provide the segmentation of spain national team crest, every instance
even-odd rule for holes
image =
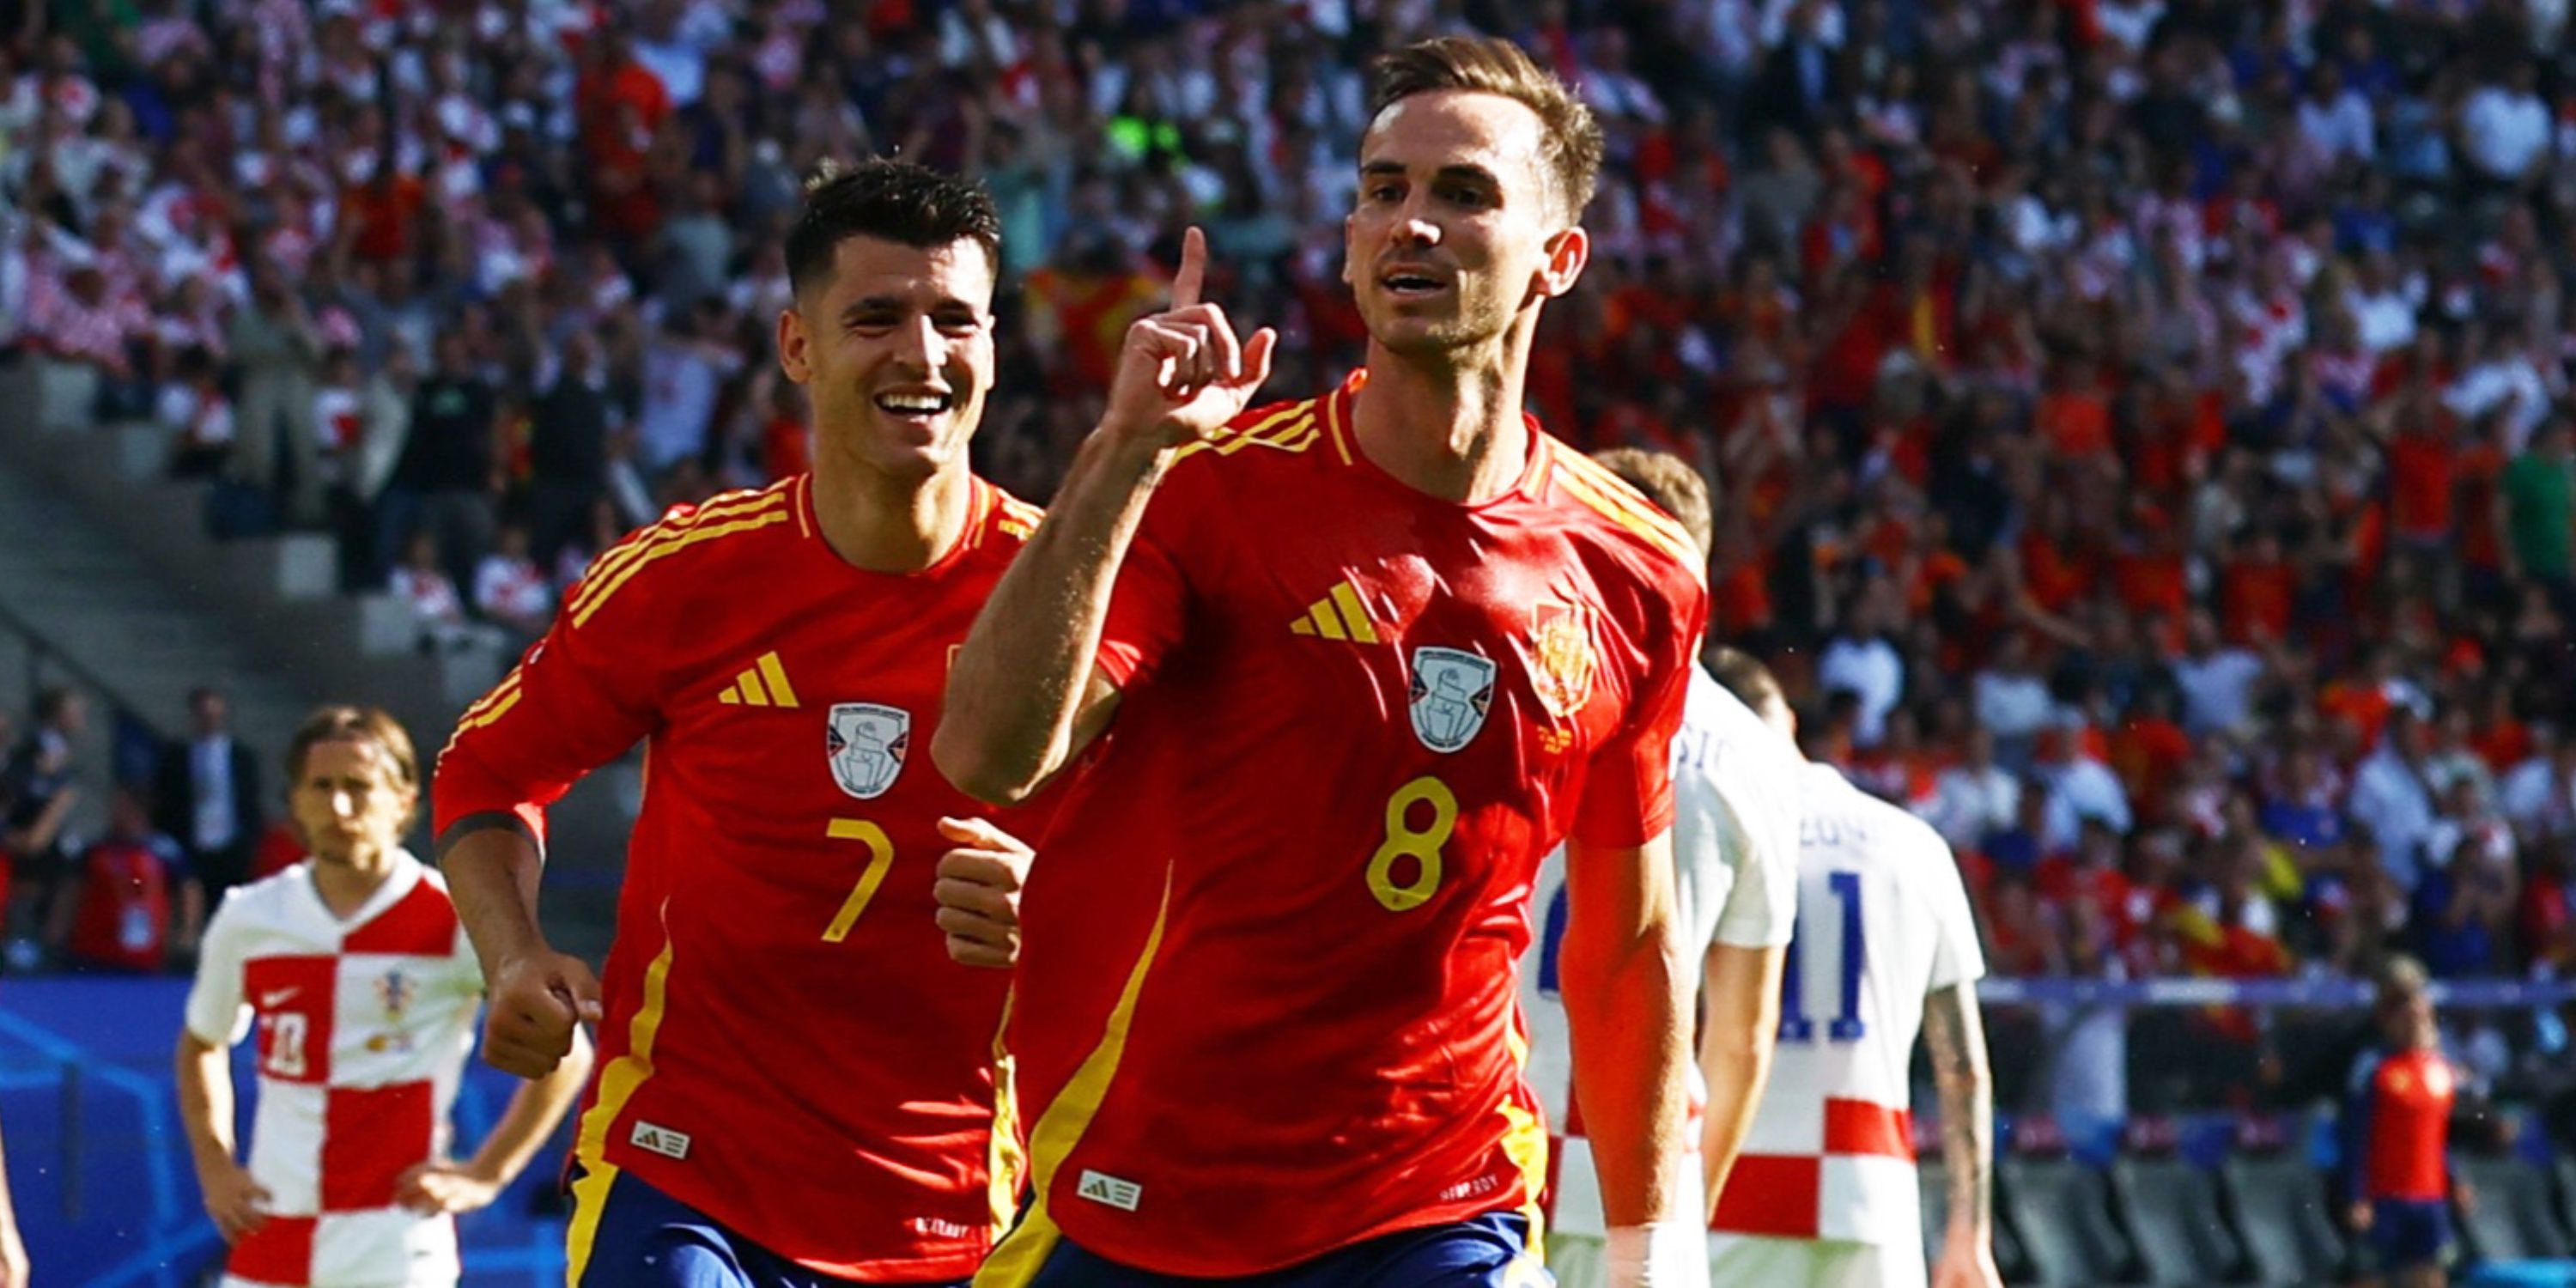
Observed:
[[[1450,648],[1419,645],[1413,652],[1409,694],[1412,727],[1426,746],[1439,753],[1453,753],[1465,747],[1483,726],[1492,701],[1496,674],[1495,664],[1482,656]]]
[[[874,799],[889,790],[902,769],[908,749],[911,718],[906,710],[873,703],[840,703],[832,707],[828,723],[827,741],[830,767],[838,785],[850,795],[861,800]]]
[[[1571,720],[1590,697],[1597,661],[1590,609],[1583,606],[1554,602],[1538,604],[1534,610],[1530,658],[1532,686],[1542,705],[1558,720]]]

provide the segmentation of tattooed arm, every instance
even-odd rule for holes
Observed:
[[[1932,1288],[1999,1288],[2001,1281],[1992,1254],[1992,1086],[1984,1032],[1972,981],[1934,990],[1926,998],[1923,1031],[1938,1088],[1943,1155],[1949,1177],[1947,1228]]]

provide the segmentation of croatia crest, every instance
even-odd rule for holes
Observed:
[[[1443,647],[1421,646],[1414,650],[1409,689],[1410,716],[1414,730],[1425,745],[1438,753],[1454,753],[1468,744],[1484,724],[1493,697],[1496,669],[1494,662],[1475,654]]]
[[[874,799],[889,790],[903,766],[908,747],[911,720],[908,711],[874,703],[840,703],[831,708],[827,729],[828,761],[838,786],[856,799]]]

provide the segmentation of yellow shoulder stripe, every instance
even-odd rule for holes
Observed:
[[[773,504],[744,510],[733,515],[665,534],[640,552],[583,598],[570,619],[575,628],[583,626],[614,594],[646,567],[692,546],[740,533],[787,522],[791,514],[785,505]]]
[[[1696,543],[1668,520],[1659,521],[1639,514],[1579,471],[1569,468],[1558,475],[1568,494],[1667,554],[1690,571],[1695,579],[1705,585],[1705,566]]]
[[[616,577],[626,565],[635,562],[659,541],[703,523],[734,514],[755,511],[778,500],[764,493],[732,493],[714,500],[687,513],[671,515],[630,535],[627,539],[603,554],[586,574],[567,606],[579,607],[593,589]]]
[[[1174,454],[1174,462],[1212,448],[1218,455],[1231,455],[1255,445],[1302,453],[1318,436],[1314,413],[1317,400],[1311,399],[1285,407],[1238,431],[1229,431],[1217,437],[1188,444]]]
[[[1692,544],[1687,530],[1680,523],[1618,475],[1582,454],[1569,449],[1559,452],[1570,472],[1579,474],[1596,488],[1604,500],[1618,504],[1632,515],[1667,530],[1670,535],[1686,544]]]
[[[997,522],[1006,534],[1026,539],[1044,518],[1044,511],[1038,507],[997,491],[1000,512]]]
[[[520,699],[523,664],[514,666],[494,688],[468,707],[460,714],[442,753],[453,748],[463,733],[495,723],[512,709]]]

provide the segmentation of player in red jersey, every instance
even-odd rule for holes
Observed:
[[[2461,1076],[2443,1052],[2424,967],[2410,959],[2397,958],[2382,970],[2375,1008],[2385,1044],[2358,1063],[2343,1118],[2345,1163],[2353,1203],[2352,1224],[2367,1235],[2379,1271],[2394,1288],[2437,1288],[2445,1282],[2444,1263],[2451,1239],[2449,1199],[2455,1196],[2447,1156],[2449,1124]],[[2471,1199],[2463,1186],[2457,1196],[2465,1206]]]
[[[817,438],[813,473],[675,512],[602,556],[519,667],[463,718],[438,768],[434,813],[458,903],[493,984],[487,1058],[524,1077],[549,1068],[582,1018],[601,1017],[600,1067],[579,1126],[570,1257],[574,1285],[913,1283],[959,1281],[982,1260],[1017,1191],[1013,1136],[995,1132],[994,1054],[1007,977],[952,963],[934,918],[934,869],[951,843],[990,839],[989,812],[908,755],[937,725],[949,656],[1039,514],[969,473],[968,448],[995,370],[991,307],[999,225],[982,190],[913,165],[877,162],[816,181],[786,245],[795,300],[778,321],[781,367],[811,398]],[[647,793],[633,835],[604,990],[579,960],[551,951],[535,919],[544,809],[577,778],[641,740],[647,744]]]
[[[1521,412],[1524,373],[1541,306],[1572,287],[1589,253],[1579,219],[1600,153],[1599,129],[1564,86],[1502,41],[1449,39],[1415,45],[1384,59],[1347,234],[1347,274],[1372,335],[1368,368],[1322,396],[1241,413],[1268,371],[1272,332],[1239,343],[1221,309],[1199,301],[1205,242],[1189,234],[1171,310],[1131,328],[1104,419],[1082,447],[1051,516],[995,593],[957,661],[934,754],[944,772],[984,799],[1024,799],[1117,723],[1072,785],[1029,888],[1011,1041],[1031,1122],[1034,1197],[977,1284],[1097,1285],[1270,1275],[1262,1284],[1535,1284],[1546,1128],[1520,1070],[1527,1049],[1514,991],[1539,858],[1570,835],[1574,878],[1561,970],[1621,1284],[1705,1282],[1704,1252],[1684,1135],[1690,986],[1673,914],[1668,757],[1706,607],[1699,554],[1677,524]]]

